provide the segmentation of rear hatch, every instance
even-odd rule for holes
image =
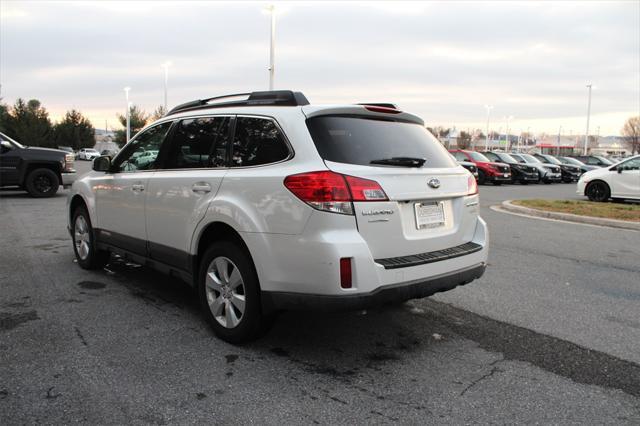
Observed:
[[[318,151],[330,171],[376,181],[386,193],[388,201],[372,201],[354,202],[354,211],[359,232],[368,244],[374,259],[398,257],[455,247],[470,242],[474,234],[478,212],[477,202],[467,197],[469,190],[469,178],[475,182],[469,172],[455,162],[438,140],[429,133],[419,119],[407,114],[377,113],[359,107],[355,110],[307,113],[307,126]]]

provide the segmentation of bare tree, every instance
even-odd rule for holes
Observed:
[[[640,152],[640,115],[635,117],[630,117],[626,122],[623,127],[622,131],[622,135],[626,137],[627,142],[631,149],[631,153],[633,156],[636,152]]]

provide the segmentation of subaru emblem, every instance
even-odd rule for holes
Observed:
[[[428,185],[432,188],[436,189],[440,187],[440,182],[437,178],[433,178],[428,181]]]

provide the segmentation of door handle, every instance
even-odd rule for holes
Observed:
[[[144,185],[142,184],[133,184],[132,186],[132,190],[136,192],[140,192],[144,191]]]
[[[205,182],[198,182],[192,185],[192,191],[196,193],[207,193],[211,191],[211,185]]]

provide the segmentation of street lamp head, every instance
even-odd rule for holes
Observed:
[[[171,61],[167,61],[162,64],[161,63],[161,67],[165,69],[165,70],[169,68],[169,67],[173,65]]]
[[[128,93],[131,89],[131,88],[127,86],[127,87],[124,88],[125,93],[129,94]]]

